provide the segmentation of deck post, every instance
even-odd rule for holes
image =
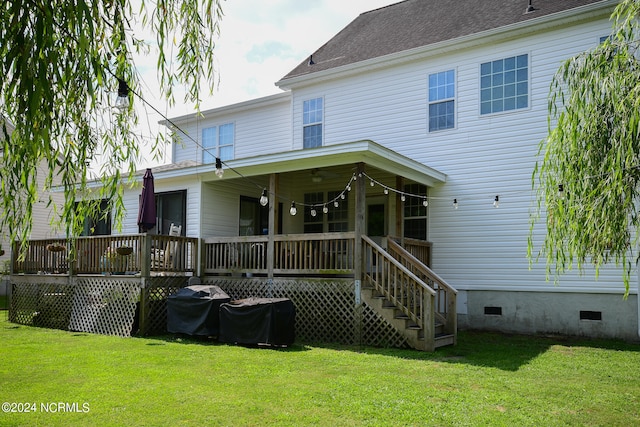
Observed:
[[[278,189],[278,174],[271,173],[269,179],[269,191],[268,220],[268,236],[266,256],[267,277],[272,280],[274,276],[274,257],[275,249],[274,236],[276,232],[276,207],[278,203],[277,193]]]
[[[365,234],[365,219],[366,193],[365,181],[363,176],[364,168],[364,163],[358,163],[356,168],[355,195],[355,219],[354,256],[355,302],[356,315],[355,318],[356,325],[354,325],[355,336],[358,344],[362,345],[362,322],[363,308],[361,298],[361,291],[364,265],[362,236]]]

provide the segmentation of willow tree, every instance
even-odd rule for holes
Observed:
[[[640,220],[638,205],[640,174],[640,86],[639,37],[640,0],[625,0],[618,5],[612,14],[613,30],[610,36],[594,49],[571,58],[562,64],[552,81],[549,100],[549,135],[540,145],[540,158],[533,172],[533,183],[537,190],[538,210],[532,221],[532,230],[529,241],[529,255],[533,258],[533,225],[541,218],[545,217],[547,234],[538,255],[546,258],[547,272],[558,277],[575,266],[581,273],[586,265],[593,265],[597,276],[601,265],[612,263],[622,267],[622,277],[628,295],[630,274],[636,259]]]
[[[139,121],[133,103],[142,102],[139,88],[141,84],[133,58],[142,55],[145,60],[156,64],[158,81],[163,98],[172,106],[177,88],[185,88],[185,101],[198,106],[203,87],[212,92],[215,83],[213,53],[222,13],[219,0],[17,0],[1,2],[0,10],[0,144],[2,155],[0,196],[2,212],[0,226],[12,238],[26,239],[30,233],[33,209],[43,190],[38,187],[37,168],[42,165],[47,172],[45,188],[57,183],[64,192],[64,204],[58,208],[58,218],[70,237],[79,234],[86,215],[95,214],[96,205],[89,202],[76,204],[88,194],[88,169],[90,161],[98,154],[104,160],[100,172],[100,193],[92,195],[91,199],[107,199],[117,221],[123,217],[122,192],[123,182],[131,181],[139,156],[140,138],[132,131]],[[162,140],[157,138],[152,148],[152,155],[160,154]],[[117,95],[130,101],[116,109]],[[13,125],[13,132],[7,132],[7,120]]]

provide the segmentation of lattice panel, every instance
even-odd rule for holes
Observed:
[[[65,283],[13,283],[8,286],[12,286],[12,297],[10,311],[10,321],[21,324],[66,330],[68,328],[71,310],[71,302],[73,299],[73,287]]]
[[[180,276],[169,276],[165,277],[153,277],[147,281],[147,287],[144,291],[146,294],[146,300],[148,309],[145,330],[139,332],[143,335],[163,334],[167,332],[167,298],[179,289],[188,285],[188,277]]]
[[[133,281],[119,280],[113,276],[104,279],[97,277],[77,278],[71,318],[69,325],[70,330],[102,334],[107,335],[130,336],[133,326],[136,313],[136,305],[139,300],[139,282]]]
[[[363,303],[362,316],[358,316],[354,295],[354,282],[349,279],[334,279],[330,280],[314,279],[274,279],[271,283],[264,279],[237,279],[225,277],[207,277],[204,282],[218,286],[224,290],[232,299],[242,299],[250,297],[283,298],[290,298],[296,309],[296,318],[295,329],[297,342],[327,342],[347,344],[356,344],[361,340],[362,345],[381,346],[408,347],[406,339],[381,316]]]
[[[399,332],[379,314],[372,308],[363,302],[362,326],[362,340],[364,344],[377,347],[410,348],[406,338]]]

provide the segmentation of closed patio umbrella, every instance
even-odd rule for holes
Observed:
[[[140,202],[138,218],[138,223],[140,232],[145,232],[155,227],[156,223],[156,211],[154,185],[154,178],[150,168],[148,168],[143,178],[143,186],[140,198]]]

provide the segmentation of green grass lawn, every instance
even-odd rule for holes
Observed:
[[[28,413],[0,413],[0,425],[175,426],[260,426],[264,425],[395,426],[421,425],[484,426],[550,426],[581,425],[623,426],[640,425],[640,346],[620,342],[514,336],[471,332],[460,333],[458,346],[442,348],[432,354],[406,350],[298,344],[285,350],[248,348],[168,336],[156,338],[121,338],[28,327],[7,322],[7,311],[0,311],[0,400],[34,410]]]

